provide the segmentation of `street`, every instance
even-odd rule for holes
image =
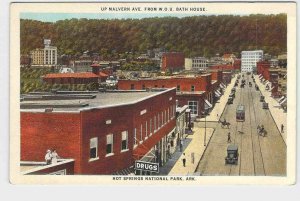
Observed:
[[[215,123],[211,122],[206,126],[210,127],[214,126],[215,130],[199,164],[196,171],[202,175],[218,175],[265,176],[286,176],[286,146],[280,133],[268,109],[263,109],[260,100],[261,92],[255,90],[255,85],[250,75],[245,75],[246,84],[244,88],[240,88],[241,78],[235,94],[236,96],[232,104],[226,106],[220,119],[223,121],[224,119],[231,124],[229,129],[226,127],[222,128],[220,123]],[[227,154],[227,147],[230,143],[227,143],[227,136],[229,131],[231,133],[231,144],[237,144],[239,156],[237,165],[225,164],[225,158]],[[236,109],[238,105],[245,105],[245,122],[236,122]],[[265,137],[258,135],[257,128],[258,125],[263,125],[268,134]],[[194,126],[203,126],[203,122],[199,122]],[[249,87],[249,81],[253,83],[252,87]],[[273,107],[271,104],[269,107]]]

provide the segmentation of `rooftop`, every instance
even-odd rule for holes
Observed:
[[[92,109],[109,107],[133,104],[144,100],[149,98],[166,92],[176,88],[170,89],[160,89],[148,91],[144,90],[134,91],[117,91],[119,90],[112,91],[108,91],[104,93],[96,92],[92,93],[90,97],[84,98],[82,94],[78,94],[79,99],[76,99],[76,94],[72,93],[72,95],[66,94],[64,99],[60,93],[56,98],[53,94],[51,99],[47,98],[48,95],[44,95],[46,98],[43,101],[43,95],[36,95],[38,98],[37,100],[33,100],[33,98],[27,100],[22,97],[20,98],[24,100],[20,102],[21,111],[26,112],[26,111],[35,112],[45,112],[46,109],[52,112],[67,112],[65,111],[74,112],[79,112],[84,110],[88,110]],[[32,97],[33,95],[29,95]]]
[[[108,76],[108,75],[102,72],[99,73],[99,75],[95,74],[91,72],[83,72],[81,73],[56,73],[46,74],[46,75],[42,77],[45,78],[93,78],[104,77]]]

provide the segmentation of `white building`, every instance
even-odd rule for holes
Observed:
[[[50,39],[44,39],[44,46],[45,44],[44,51],[44,64],[47,65],[57,65],[57,47],[51,46],[50,47],[51,41]]]
[[[256,71],[256,67],[257,61],[259,61],[263,59],[263,50],[256,50],[252,51],[242,51],[241,54],[241,71],[244,72],[251,72]]]
[[[185,58],[185,70],[192,70],[192,59],[190,58]]]
[[[204,57],[194,57],[196,58],[192,58],[192,69],[195,70],[202,71],[206,71],[208,66],[208,62],[206,58]]]
[[[52,41],[48,39],[44,39],[44,45],[45,45],[44,49],[36,48],[38,49],[33,50],[30,52],[32,60],[32,64],[35,65],[47,65],[45,66],[57,65],[57,47],[51,46],[50,47],[51,42]]]

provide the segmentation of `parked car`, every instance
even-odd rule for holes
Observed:
[[[268,104],[269,103],[263,102],[262,107],[264,109],[269,109]]]
[[[264,96],[260,96],[260,102],[264,102],[265,101],[265,97]]]

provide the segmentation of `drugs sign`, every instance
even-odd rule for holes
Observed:
[[[159,164],[157,163],[152,163],[140,161],[135,161],[135,170],[147,171],[159,173]]]

